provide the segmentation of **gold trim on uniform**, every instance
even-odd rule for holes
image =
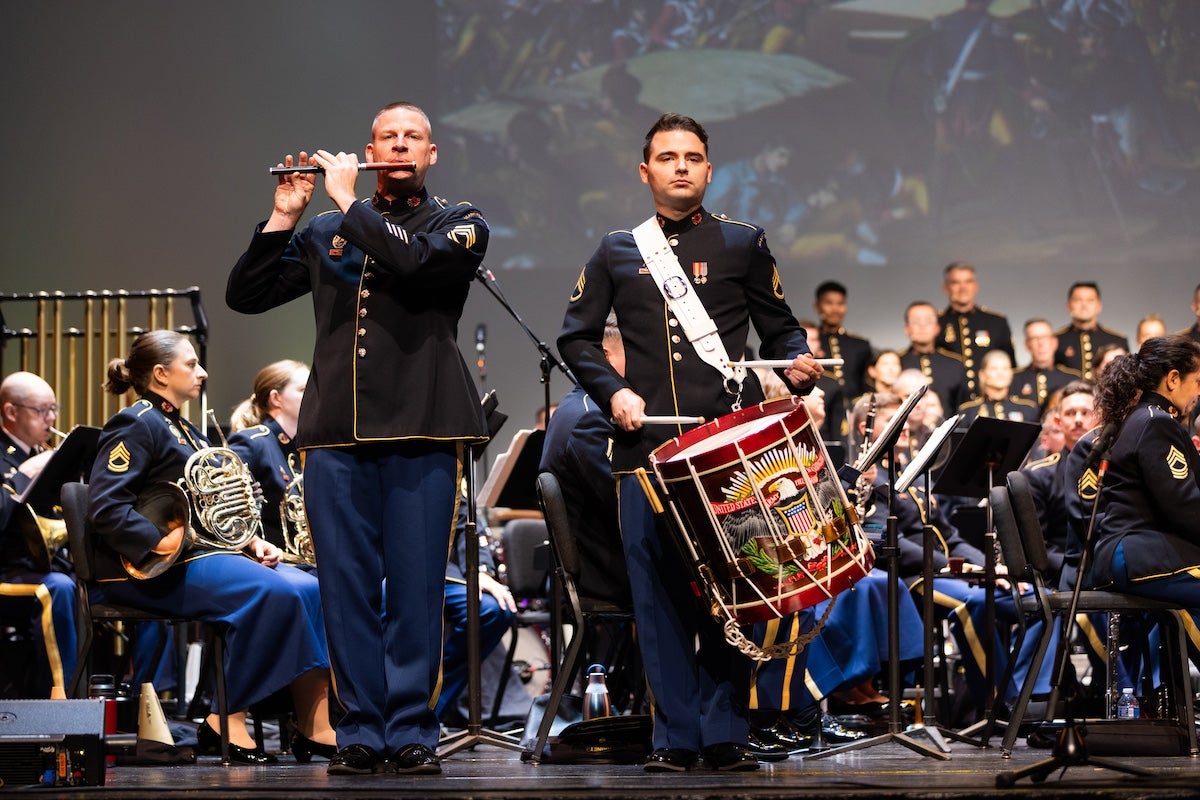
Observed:
[[[585,270],[582,269],[578,279],[573,294],[569,297],[569,302],[573,303],[582,298],[585,286]]]
[[[778,271],[777,266],[773,265],[772,284],[772,290],[775,297],[780,300],[785,300],[784,291],[782,288],[781,280]]]
[[[1187,479],[1189,472],[1186,456],[1172,444],[1166,456],[1166,462],[1173,478],[1180,480]]]
[[[111,449],[108,457],[107,466],[108,471],[119,474],[127,472],[131,464],[131,453],[121,440]]]

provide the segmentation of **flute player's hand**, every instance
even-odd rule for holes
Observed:
[[[266,232],[294,229],[312,197],[315,185],[315,175],[311,173],[294,173],[279,176],[274,196],[273,212],[262,230]],[[310,163],[307,152],[301,151],[297,161],[289,153],[279,167],[306,166]]]
[[[359,173],[358,168],[359,161],[357,155],[340,152],[336,155],[324,150],[318,150],[310,159],[325,169],[324,184],[326,193],[344,214],[356,201],[355,186]]]

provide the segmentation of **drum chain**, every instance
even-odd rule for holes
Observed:
[[[740,626],[732,619],[727,619],[723,625],[726,641],[744,655],[756,661],[763,662],[778,658],[786,658],[801,653],[821,631],[837,601],[838,596],[834,595],[820,618],[812,630],[791,641],[783,642],[763,648],[755,644],[743,634]]]

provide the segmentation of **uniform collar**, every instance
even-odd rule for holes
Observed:
[[[707,213],[702,206],[691,214],[679,220],[672,220],[660,214],[656,213],[656,217],[664,234],[668,236],[687,232],[700,224],[706,218]]]
[[[1156,392],[1146,392],[1143,396],[1141,403],[1155,405],[1161,408],[1171,415],[1174,419],[1180,419],[1183,413],[1169,400]]]
[[[13,436],[7,431],[0,428],[0,449],[13,456],[21,455],[16,460],[22,461],[32,455],[33,449],[22,441]]]
[[[179,408],[169,401],[156,393],[148,390],[142,397],[152,405],[174,421],[178,421],[181,417],[181,413]]]
[[[428,198],[428,192],[423,186],[417,193],[388,200],[377,193],[372,197],[371,202],[375,209],[381,213],[395,214],[408,212],[424,203]]]

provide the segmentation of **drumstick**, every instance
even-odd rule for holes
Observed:
[[[731,366],[736,366],[740,365],[744,367],[751,368],[784,369],[791,367],[794,360],[784,360],[748,360],[737,362],[729,362]],[[838,358],[826,358],[822,359],[814,359],[815,362],[823,367],[837,367],[844,366],[844,359]]]
[[[705,418],[700,416],[690,416],[648,415],[640,418],[640,422],[644,425],[661,425],[672,424],[676,425],[695,424],[700,424],[705,422]]]

